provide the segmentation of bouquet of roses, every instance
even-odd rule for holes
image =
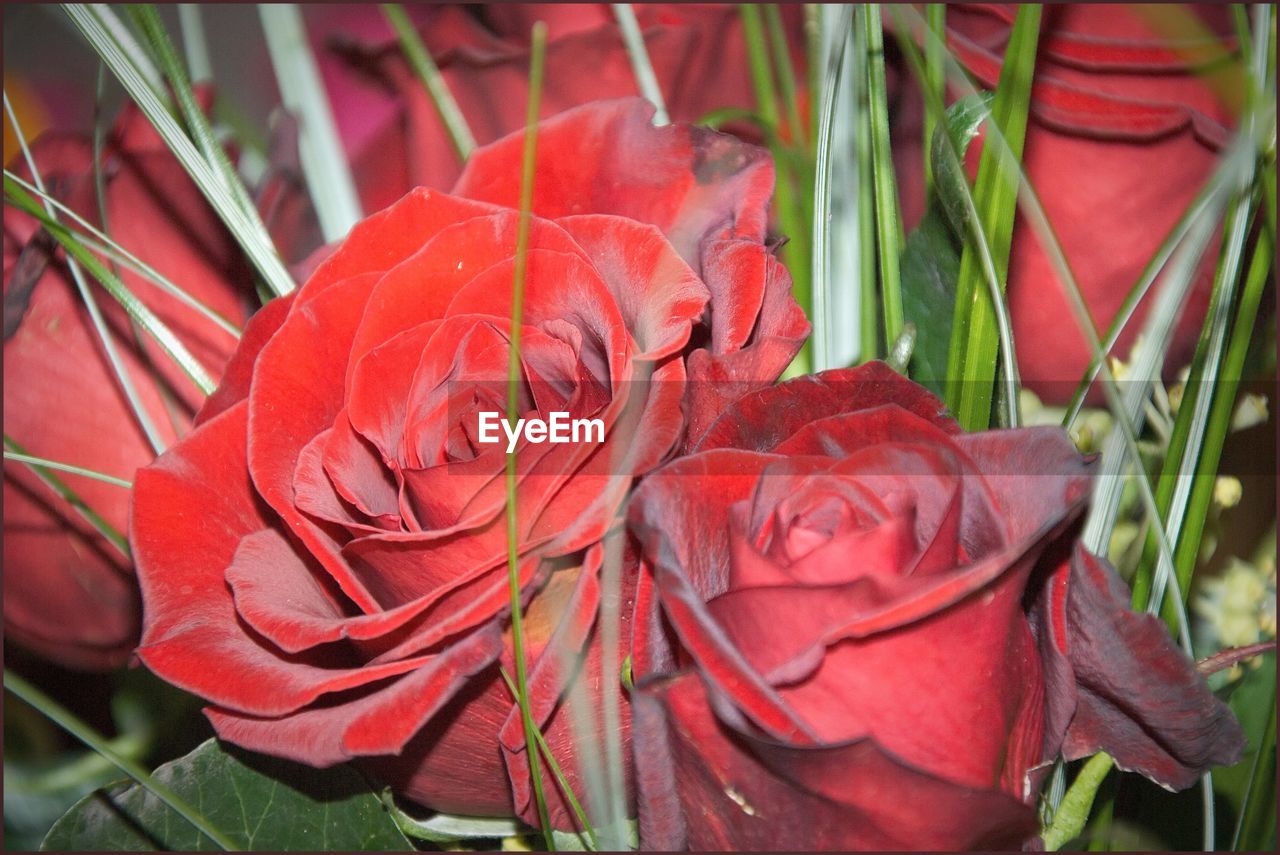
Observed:
[[[1270,7],[513,6],[172,8],[6,7],[6,30],[47,34],[40,50],[6,41],[5,428],[6,831],[19,849],[402,849],[919,850],[1274,846],[1275,690],[1274,434],[1263,393],[1274,384],[1275,24]],[[49,44],[90,68],[75,86],[49,71]]]

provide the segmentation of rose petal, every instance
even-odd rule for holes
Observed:
[[[766,209],[773,183],[772,164],[764,151],[725,135],[686,125],[652,126],[653,107],[641,98],[599,102],[566,111],[539,124],[533,212],[552,219],[583,213],[614,214],[657,226],[687,262],[699,269],[701,243],[708,238],[740,237],[762,242],[766,224]],[[517,131],[472,153],[453,192],[514,209],[519,207],[520,166],[523,149],[523,131]]]
[[[467,678],[492,662],[502,646],[496,626],[490,626],[454,643],[438,655],[424,658],[414,670],[385,687],[345,703],[304,710],[282,718],[260,718],[243,715],[235,710],[212,707],[205,710],[219,737],[253,750],[323,768],[359,756],[397,753],[465,685]]]
[[[218,704],[254,715],[279,715],[305,706],[324,694],[358,687],[414,668],[413,660],[373,667],[335,668],[284,658],[241,628],[224,578],[240,539],[271,525],[247,480],[245,455],[248,402],[242,402],[209,421],[137,474],[131,527],[133,552],[148,616],[138,654],[158,676]]]
[[[918,771],[868,740],[816,750],[769,743],[736,731],[717,721],[708,705],[706,693],[695,676],[684,675],[645,687],[636,695],[636,756],[639,786],[641,844],[645,848],[711,850],[919,850],[1016,849],[1037,829],[1033,810],[1001,792],[960,786]]]
[[[1185,789],[1211,767],[1232,765],[1241,757],[1245,742],[1243,732],[1228,708],[1212,694],[1190,660],[1175,647],[1162,622],[1153,616],[1137,614],[1128,609],[1129,593],[1109,565],[1077,546],[1071,561],[1065,597],[1056,598],[1054,612],[1057,624],[1065,628],[1067,639],[1066,655],[1075,679],[1077,705],[1061,752],[1069,760],[1106,750],[1120,768],[1141,773],[1169,789]]]
[[[737,448],[769,452],[813,420],[892,403],[913,413],[948,433],[959,433],[959,426],[944,414],[944,405],[924,388],[907,380],[883,363],[872,362],[856,368],[832,370],[802,377],[746,395],[728,408],[711,426],[691,451],[697,452],[718,448]]]
[[[351,339],[364,303],[378,276],[367,274],[338,283],[304,303],[295,301],[294,309],[264,349],[256,367],[249,400],[249,470],[260,495],[320,561],[350,599],[368,614],[383,609],[341,558],[337,541],[296,509],[292,480],[301,450],[310,439],[330,427],[341,409],[342,382]]]
[[[656,360],[676,352],[687,342],[692,325],[698,321],[709,298],[706,286],[680,257],[657,229],[622,217],[599,215],[582,215],[562,218],[559,222],[587,252],[596,271],[613,293],[627,328],[639,347],[635,359]]]

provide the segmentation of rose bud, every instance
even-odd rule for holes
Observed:
[[[61,253],[33,217],[7,210],[4,227],[4,432],[27,453],[127,479],[156,455],[122,388]],[[32,154],[48,192],[232,324],[246,317],[252,281],[239,250],[190,178],[138,110],[130,105],[105,140],[100,165],[105,195],[97,199],[92,143],[70,134],[47,134],[32,145]],[[7,638],[68,667],[103,670],[123,663],[138,640],[140,603],[129,559],[23,464],[6,461],[4,493],[4,615]],[[123,366],[162,445],[171,444],[186,431],[204,396],[144,331],[135,331],[123,308],[85,272],[83,276],[101,310]],[[126,286],[166,324],[212,376],[217,376],[235,346],[235,337],[202,313],[123,266],[118,270]],[[129,492],[116,485],[56,472],[87,506],[118,532],[126,531]],[[13,167],[20,178],[32,180],[21,155]],[[78,231],[66,214],[59,219]]]
[[[1155,617],[1128,611],[1128,593],[1111,568],[1075,542],[1090,487],[1089,468],[1060,429],[1038,428],[962,434],[933,395],[878,363],[801,378],[752,393],[726,409],[693,451],[645,478],[634,495],[629,517],[645,559],[632,628],[636,680],[633,715],[641,844],[656,849],[886,850],[1016,848],[1034,837],[1036,795],[1051,763],[1106,750],[1120,766],[1172,788],[1188,787],[1209,767],[1239,759],[1244,734]]]
[[[505,411],[523,139],[522,132],[475,151],[452,196],[421,188],[359,224],[295,294],[272,302],[254,318],[195,431],[141,473],[136,482],[131,533],[146,612],[140,656],[156,674],[210,701],[207,714],[221,737],[245,747],[322,767],[361,757],[406,796],[434,809],[471,815],[515,815],[536,823],[520,716],[499,668],[511,670],[504,444],[486,444],[479,434],[483,414]],[[604,442],[551,444],[525,436],[516,444],[519,580],[528,617],[529,705],[576,795],[585,797],[563,698],[571,674],[558,651],[589,646],[587,669],[599,667],[595,627],[602,536],[616,524],[624,489],[691,437],[684,413],[708,408],[692,380],[696,364],[744,390],[771,384],[789,363],[807,329],[784,274],[762,243],[773,168],[765,152],[723,135],[683,125],[655,128],[646,102],[629,99],[580,107],[539,124],[521,331],[519,417],[551,421],[556,412],[603,423]],[[554,779],[545,780],[553,825],[572,828],[572,814]],[[591,694],[622,690],[615,676],[584,670]]]
[[[1106,331],[1152,256],[1209,179],[1234,126],[1242,80],[1223,87],[1217,84],[1239,72],[1228,9],[1208,6],[1135,7],[1080,4],[1045,7],[1022,163],[1062,246],[1097,329]],[[1033,227],[1023,217],[1015,225],[1007,279],[1007,296],[1022,381],[1047,403],[1066,403],[1087,368],[1092,354],[1072,312],[1067,291]],[[1014,9],[993,4],[947,8],[948,47],[983,89],[995,90]],[[902,81],[901,131],[893,137],[908,226],[918,220],[924,207],[919,124],[922,109],[917,81],[907,73]],[[1189,362],[1207,308],[1216,244],[1211,241],[1167,351],[1165,365],[1170,376]],[[1126,360],[1151,303],[1148,296],[1128,323],[1112,353]],[[1196,23],[1198,32],[1173,33],[1183,15]],[[967,162],[976,170],[976,143]],[[1212,73],[1212,64],[1236,63]]]

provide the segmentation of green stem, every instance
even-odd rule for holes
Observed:
[[[569,803],[582,829],[589,839],[593,850],[599,850],[599,841],[595,830],[560,765],[554,756],[540,731],[535,729],[534,733],[539,750],[563,795]],[[501,668],[500,673],[509,690],[518,703],[520,702],[520,693],[512,678],[505,668]]]
[[[880,280],[880,290],[886,347],[895,342],[901,334],[904,318],[901,290],[899,237],[901,230],[889,130],[887,88],[884,60],[883,32],[879,5],[868,4],[864,19],[867,49],[866,55],[875,205],[875,219]]]
[[[935,37],[926,39],[924,47],[925,73],[922,84],[940,104],[945,102],[945,30],[946,6],[942,3],[932,3],[925,6],[926,27]],[[933,167],[931,155],[931,146],[937,122],[933,111],[926,110],[923,125],[923,142],[924,172],[926,183],[926,199],[931,194],[933,183]]]
[[[1221,369],[1213,385],[1218,388],[1201,390],[1201,394],[1213,393],[1213,398],[1201,449],[1182,531],[1175,550],[1174,561],[1179,594],[1185,599],[1198,558],[1205,525],[1216,479],[1211,476],[1217,472],[1223,447],[1228,434],[1250,342],[1253,335],[1262,294],[1268,282],[1273,255],[1270,235],[1262,235],[1252,257],[1244,290],[1233,325],[1231,337]],[[1166,602],[1163,610],[1166,621],[1172,626],[1177,618],[1170,604]]]
[[[774,157],[777,170],[774,200],[780,226],[790,240],[782,247],[781,254],[792,277],[794,297],[808,315],[812,316],[813,303],[810,278],[809,221],[804,215],[802,202],[795,185],[803,182],[781,140],[777,90],[775,86],[767,39],[759,7],[751,4],[740,4],[739,8],[758,113],[764,122],[766,143]],[[807,341],[788,372],[806,373],[811,362],[811,345]]]
[[[513,285],[507,405],[507,417],[514,431],[519,418],[519,393],[521,377],[520,353],[524,292],[527,272],[529,234],[536,165],[538,121],[545,64],[546,24],[540,21],[532,27],[528,101],[522,163],[521,190]],[[507,453],[505,466],[508,574],[511,609],[511,630],[516,682],[532,785],[544,837],[548,850],[555,847],[542,781],[537,745],[538,729],[534,721],[528,697],[528,681],[519,575],[519,533],[517,519],[517,453],[513,449]]]
[[[857,107],[856,141],[858,178],[859,318],[860,359],[864,362],[879,357],[878,288],[876,279],[874,169],[872,151],[872,135],[870,111],[868,105],[866,64],[864,60],[867,53],[866,20],[868,6],[861,4],[855,7],[853,46],[861,73],[854,76],[859,85],[852,97]]]
[[[1020,422],[1018,403],[1018,375],[1012,340],[1012,325],[1002,291],[1001,276],[997,271],[993,250],[964,171],[962,153],[965,142],[958,140],[951,131],[947,110],[938,94],[923,86],[926,110],[932,114],[936,124],[948,128],[948,133],[936,134],[931,144],[935,166],[935,191],[952,226],[966,238],[965,251],[976,253],[980,282],[986,286],[995,321],[1004,390],[1003,401],[1007,408],[1002,425],[1016,427]],[[901,10],[908,7],[892,6],[891,10],[899,24],[895,32],[898,43],[919,81],[925,80],[927,73],[921,51],[906,34],[907,16]],[[949,351],[949,360],[956,353],[957,343],[953,334]],[[976,91],[966,97],[981,100]],[[926,29],[926,39],[936,38]],[[961,305],[957,303],[955,312],[961,311]]]
[[[61,499],[69,504],[87,522],[118,550],[123,557],[128,559],[130,555],[127,539],[59,478],[40,465],[32,462],[20,461],[25,463],[38,478]],[[7,457],[14,454],[30,458],[25,449],[6,434],[3,439]]]
[[[201,813],[170,788],[155,779],[142,767],[118,753],[107,740],[50,697],[21,677],[5,669],[3,679],[5,688],[34,708],[88,747],[98,753],[183,818],[220,848],[227,851],[239,851],[239,847],[218,829]]]
[[[774,65],[778,74],[778,82],[782,103],[786,111],[788,125],[791,132],[792,142],[803,147],[807,146],[808,136],[805,125],[800,116],[796,80],[782,17],[777,4],[766,4],[763,8]]]
[[[3,454],[4,459],[26,464],[30,466],[60,471],[78,475],[96,480],[126,489],[131,489],[132,485],[130,481],[81,467],[21,453],[6,450]]]
[[[1045,851],[1056,851],[1081,834],[1088,819],[1097,791],[1113,766],[1114,760],[1104,752],[1092,756],[1082,767],[1068,790],[1049,827],[1045,829],[1042,835]]]
[[[1019,163],[1024,145],[1042,7],[1030,4],[1020,6],[1011,32],[987,130],[988,137],[980,159],[974,197],[984,231],[989,240],[1001,294],[1008,269],[1020,175]],[[990,424],[999,332],[992,295],[988,293],[978,254],[968,241],[962,255],[947,375],[950,380],[947,399],[961,425],[969,431],[985,430]],[[1004,144],[995,144],[989,137],[999,134]]]
[[[1274,824],[1275,800],[1274,802],[1276,743],[1276,703],[1273,695],[1266,725],[1252,763],[1250,777],[1243,799],[1242,809],[1233,834],[1231,849],[1235,851],[1259,849],[1264,845],[1263,834],[1268,824]]]
[[[476,146],[476,141],[456,101],[453,97],[441,73],[401,5],[397,4],[383,4],[381,8],[388,21],[396,33],[408,61],[423,82],[445,127],[455,151],[464,164]]]

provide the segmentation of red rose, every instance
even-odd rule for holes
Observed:
[[[1243,747],[1243,733],[1153,617],[1128,612],[1128,595],[1108,565],[1072,545],[1089,489],[1089,468],[1060,430],[1046,428],[962,434],[932,394],[875,363],[801,378],[751,394],[727,409],[691,454],[650,475],[636,491],[630,517],[653,573],[641,581],[632,652],[641,682],[633,713],[642,843],[655,848],[938,849],[1015,847],[1036,831],[1033,808],[1041,773],[1060,752],[1070,760],[1105,749],[1119,764],[1172,787],[1186,787],[1209,765],[1234,762]]]
[[[1235,44],[1226,7],[1128,7],[1081,4],[1045,7],[1023,164],[1063,247],[1097,327],[1105,331],[1155,251],[1213,172],[1237,110],[1223,100],[1240,94],[1215,90],[1213,82],[1188,56],[1224,58]],[[1022,380],[1048,402],[1063,403],[1071,396],[1092,355],[1074,318],[1067,293],[1032,227],[1021,217],[1015,227],[1006,289]],[[997,5],[953,6],[947,9],[948,46],[983,88],[995,89],[1013,16],[1012,8]],[[904,217],[909,224],[919,219],[924,202],[920,178],[919,93],[914,79],[906,81],[905,123],[895,141],[895,154],[904,183]],[[1189,362],[1208,301],[1213,262],[1205,260],[1170,347],[1165,364],[1172,373]],[[1215,35],[1180,42],[1155,23],[1173,21],[1172,12],[1187,13]],[[1129,323],[1114,352],[1126,359],[1149,305],[1148,299]]]
[[[31,454],[126,478],[156,455],[127,400],[66,266],[32,217],[6,210],[4,227],[5,327],[4,362],[4,431]],[[105,143],[101,165],[105,186],[106,226],[99,221],[91,141],[71,135],[46,135],[34,144],[32,153],[49,192],[206,305],[234,322],[244,318],[252,280],[238,249],[191,180],[136,108],[128,107]],[[4,616],[7,637],[63,664],[80,668],[107,668],[123,663],[138,640],[138,594],[130,561],[22,464],[4,463]],[[204,396],[144,332],[135,333],[123,309],[85,273],[126,370],[163,443],[170,444],[187,430]],[[207,370],[216,377],[236,344],[231,334],[141,276],[121,268],[122,278],[131,291],[171,328]],[[58,474],[90,507],[121,533],[126,528],[129,493],[119,487],[71,475]],[[14,170],[31,179],[21,155]]]
[[[321,766],[366,757],[403,793],[436,809],[475,815],[518,815],[535,822],[520,722],[497,666],[510,662],[503,445],[484,445],[477,436],[478,412],[504,410],[522,136],[516,135],[475,152],[452,196],[421,189],[360,224],[293,297],[270,303],[252,323],[196,430],[137,477],[131,533],[146,607],[141,657],[157,674],[210,700],[209,717],[222,737],[249,748]],[[672,453],[686,431],[682,407],[705,408],[685,374],[700,365],[757,387],[774,381],[794,354],[806,329],[786,277],[761,242],[773,171],[765,153],[718,134],[685,126],[651,127],[649,106],[634,99],[580,107],[540,125],[522,338],[523,418],[560,411],[605,421],[604,444],[520,445],[519,540],[533,712],[579,795],[583,795],[562,695],[568,679],[550,639],[577,651],[593,637],[602,536],[615,521],[622,488]],[[546,786],[557,826],[573,823],[550,776]]]
[[[542,111],[545,117],[591,101],[639,94],[635,75],[611,8],[603,4],[498,4],[483,7],[445,6],[433,8],[419,30],[479,143],[488,143],[523,126],[527,91],[529,32],[534,21],[545,20],[549,29]],[[448,187],[462,168],[422,81],[406,62],[398,42],[389,33],[381,40],[369,38],[370,26],[358,26],[360,17],[376,15],[375,9],[332,13],[319,22],[349,61],[345,71],[330,63],[325,77],[331,92],[346,94],[342,112],[350,115],[349,147],[367,211],[383,207],[413,186]],[[634,7],[659,86],[672,121],[693,122],[712,110],[729,107],[756,108],[739,11],[732,5],[639,4]],[[798,6],[786,12],[788,37],[795,56],[803,50]],[[367,81],[361,94],[353,76]],[[380,120],[373,128],[358,115]]]

